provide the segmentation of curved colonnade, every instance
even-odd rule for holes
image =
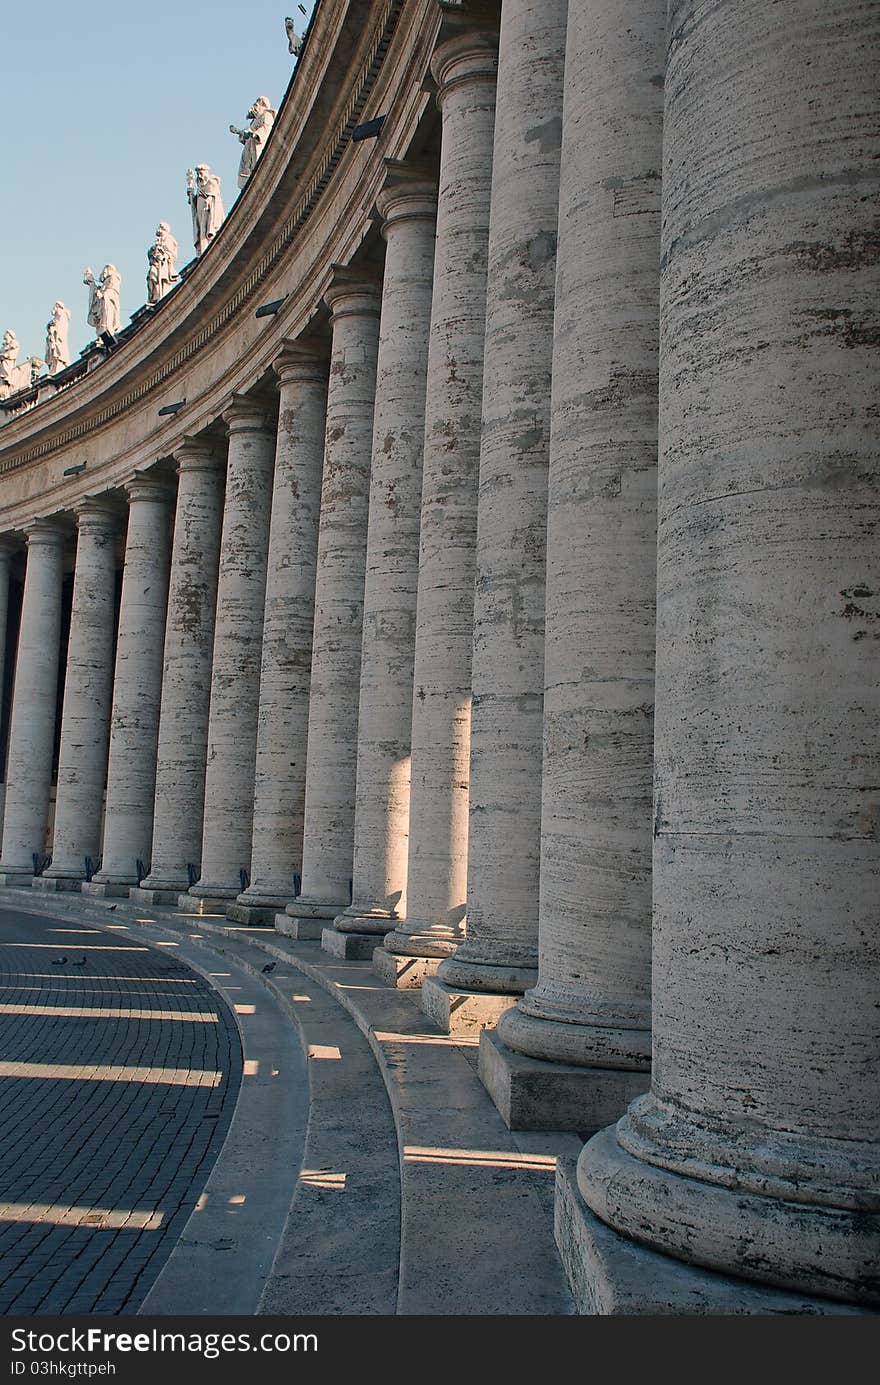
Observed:
[[[611,0],[322,0],[274,130],[246,191],[193,271],[120,345],[36,408],[5,400],[0,434],[0,619],[7,620],[8,725],[2,883],[137,898],[269,925],[345,958],[369,958],[388,984],[422,989],[422,1005],[452,1033],[481,1027],[480,1074],[510,1126],[596,1132],[557,1187],[559,1244],[584,1310],[611,1302],[631,1261],[673,1312],[695,1311],[683,1264],[724,1311],[754,1311],[764,1285],[776,1311],[844,1311],[878,1304],[877,891],[877,426],[871,202],[875,187],[877,4],[796,0],[796,24],[756,1],[635,0],[624,27]],[[351,139],[356,125],[383,116],[379,137]]]

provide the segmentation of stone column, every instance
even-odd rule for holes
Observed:
[[[279,384],[280,402],[271,511],[256,748],[250,886],[227,911],[228,916],[243,923],[270,922],[294,894],[294,873],[301,870],[312,636],[327,387],[327,363],[316,350],[292,341],[274,364]]]
[[[880,10],[847,0],[794,0],[777,16],[756,0],[729,6],[673,0],[665,105],[654,865],[654,1073],[651,1091],[584,1147],[576,1189],[568,1182],[566,1254],[588,1288],[601,1282],[620,1296],[619,1269],[650,1267],[650,1291],[673,1312],[694,1312],[695,1286],[708,1312],[840,1311],[841,1303],[880,1305],[880,1161],[877,1065],[880,1037],[877,901],[880,896],[877,637],[878,485],[876,205],[880,186],[880,91],[876,79]],[[584,1236],[599,1248],[582,1260]]]
[[[410,746],[425,398],[438,186],[425,172],[392,163],[378,205],[386,245],[372,449],[359,713],[354,840],[353,903],[335,922],[335,929],[350,936],[344,955],[371,955],[377,941],[404,911],[409,820]]]
[[[655,617],[658,316],[664,0],[634,0],[624,25],[612,0],[587,0],[568,7],[548,503],[538,984],[500,1018],[496,1034],[481,1039],[482,1075],[504,1116],[513,1126],[594,1129],[623,1110],[630,1098],[647,1087],[650,1053],[651,839]]]
[[[431,334],[429,347],[412,724],[412,770],[406,916],[388,936],[374,960],[382,976],[401,985],[415,985],[463,940],[466,890],[471,658],[477,498],[489,218],[498,36],[481,5],[466,15],[447,10],[431,65],[443,120]]]
[[[378,283],[365,271],[337,267],[325,298],[332,316],[332,338],[318,545],[305,796],[301,895],[287,906],[286,914],[297,920],[294,926],[281,920],[281,927],[298,937],[315,936],[321,921],[331,919],[350,902],[352,866],[358,708],[371,440],[374,408],[380,296]]]
[[[137,476],[126,484],[129,510],[114,677],[101,870],[82,886],[82,892],[102,896],[127,896],[130,887],[138,883],[138,861],[148,865],[151,841],[157,742],[162,676],[162,657],[169,574],[169,508],[172,494],[166,485],[148,476]]]
[[[501,21],[490,221],[474,612],[468,866],[467,938],[425,987],[421,1001],[443,1028],[471,1029],[490,1022],[537,978],[544,631],[544,583],[555,268],[567,0],[503,0]]]
[[[0,698],[2,698],[5,674],[5,660],[9,598],[10,565],[16,550],[15,543],[3,538],[0,542]],[[0,784],[0,840],[2,840],[2,824],[6,785],[4,779]],[[2,769],[2,746],[0,746],[0,769]]]
[[[29,885],[34,875],[33,855],[42,857],[45,851],[52,768],[58,676],[65,527],[53,520],[37,519],[27,527],[27,560],[13,693],[7,766],[7,784],[0,875],[1,885]]]
[[[229,436],[226,488],[221,539],[213,652],[200,880],[178,901],[181,909],[198,913],[210,908],[223,908],[241,892],[241,871],[250,867],[253,814],[254,770],[259,696],[260,660],[275,441],[267,404],[260,399],[237,395],[223,414]]]
[[[112,691],[116,569],[115,534],[118,519],[112,506],[101,499],[89,499],[77,511],[78,538],[64,692],[51,866],[34,881],[34,888],[76,890],[87,877],[86,857],[97,865],[101,849],[101,825],[107,766]]]
[[[178,480],[163,664],[150,873],[131,897],[140,903],[173,903],[189,883],[188,867],[198,868],[201,851],[211,676],[226,449],[214,441],[186,438],[176,453]]]

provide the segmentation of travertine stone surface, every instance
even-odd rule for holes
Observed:
[[[352,905],[335,922],[340,931],[386,932],[404,912],[409,822],[410,746],[425,401],[438,187],[420,171],[393,164],[378,204],[386,247],[380,324],[370,486],[358,734]]]
[[[619,1231],[686,1260],[782,1287],[857,1302],[880,1303],[880,1160],[878,1156],[878,852],[877,673],[878,463],[876,211],[880,158],[876,56],[880,42],[880,10],[848,0],[792,0],[782,16],[753,0],[730,6],[674,0],[665,106],[654,890],[654,1073],[651,1094],[583,1149],[578,1182],[589,1208]]]
[[[213,642],[222,515],[225,449],[216,442],[187,438],[176,453],[178,481],[165,638],[150,875],[142,882],[145,890],[185,890],[189,883],[187,865],[200,866]]]
[[[27,883],[33,875],[33,854],[44,854],[50,792],[59,658],[63,552],[67,532],[62,524],[47,518],[34,521],[27,529],[27,559],[13,693],[7,764],[7,782],[0,875],[8,877],[3,883]]]
[[[332,315],[332,338],[319,528],[307,755],[301,896],[288,905],[287,913],[333,917],[351,901],[358,705],[371,444],[375,391],[380,301],[380,283],[366,271],[337,267],[325,298]]]
[[[200,878],[188,893],[200,899],[234,899],[241,890],[240,870],[250,868],[260,667],[275,440],[267,405],[259,398],[240,395],[224,411],[229,441],[215,618]]]
[[[442,138],[431,332],[429,347],[413,700],[410,823],[406,917],[384,942],[393,954],[445,957],[462,938],[466,901],[471,648],[488,235],[497,58],[497,32],[447,15],[431,65],[442,115]]]
[[[294,894],[293,874],[301,868],[315,582],[327,387],[327,364],[315,350],[294,342],[275,363],[280,395],[269,540],[256,750],[251,885],[239,898],[242,904],[283,906]]]
[[[167,485],[147,476],[136,476],[126,486],[129,508],[114,676],[101,870],[82,886],[86,893],[105,893],[101,886],[137,886],[137,860],[149,865],[156,771],[156,757],[162,678],[162,657],[169,576],[169,510],[172,497]]]
[[[490,221],[474,609],[468,861],[467,939],[437,973],[452,988],[519,993],[537,981],[544,631],[544,583],[555,268],[567,0],[503,0],[501,21]]]
[[[87,855],[97,865],[101,848],[101,822],[108,756],[113,673],[115,594],[115,511],[105,501],[92,499],[80,506],[77,516],[78,538],[63,702],[51,865],[44,874],[51,879],[75,881],[85,879]]]
[[[664,0],[637,0],[627,7],[626,25],[612,0],[587,0],[568,9],[547,534],[547,586],[538,985],[498,1025],[504,1043],[529,1056],[597,1068],[646,1069],[650,1061],[651,795],[652,786],[655,614],[658,309]]]
[[[10,566],[16,551],[16,545],[8,540],[0,539],[0,689],[2,689],[5,675],[6,644],[9,601]],[[2,830],[2,810],[5,782],[0,787],[0,830]]]

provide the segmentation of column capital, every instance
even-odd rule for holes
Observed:
[[[233,393],[220,414],[229,434],[248,431],[255,432],[269,432],[272,422],[267,402],[261,398],[241,393]]]
[[[499,0],[474,0],[466,6],[445,0],[438,0],[442,18],[436,46],[430,61],[430,72],[437,86],[436,100],[439,106],[451,88],[473,81],[483,81],[497,76],[500,12]]]
[[[185,435],[181,442],[172,454],[177,466],[178,475],[185,471],[210,471],[221,470],[225,464],[225,460],[216,445],[206,439]]]
[[[87,497],[75,507],[77,527],[80,533],[87,529],[96,532],[113,533],[117,526],[117,511],[113,505],[108,499],[99,497]]]
[[[169,503],[172,497],[172,491],[168,484],[159,479],[147,474],[136,473],[127,478],[123,485],[130,504],[137,501],[143,501],[155,503]]]
[[[69,535],[68,526],[61,520],[57,518],[45,518],[39,517],[32,520],[24,526],[28,549],[40,545],[62,547]]]
[[[384,237],[389,226],[406,220],[421,219],[433,221],[437,216],[438,181],[433,169],[427,162],[408,163],[396,160],[385,159],[385,179],[376,200],[376,209],[382,220],[382,233]]]
[[[381,278],[378,272],[368,267],[356,267],[333,264],[331,268],[331,279],[323,295],[324,300],[334,320],[350,315],[379,316],[381,308]]]
[[[279,389],[291,382],[303,382],[326,383],[329,370],[329,363],[326,356],[317,345],[307,344],[296,339],[283,341],[281,352],[272,363]]]

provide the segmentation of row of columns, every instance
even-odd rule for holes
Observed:
[[[344,957],[370,956],[386,982],[423,989],[423,1005],[446,1025],[481,1025],[480,1074],[510,1125],[597,1131],[559,1193],[572,1280],[615,1283],[621,1246],[644,1245],[708,1273],[703,1301],[735,1303],[744,1278],[786,1295],[876,1302],[878,1127],[868,1065],[879,1049],[868,939],[879,865],[869,752],[878,704],[871,671],[876,439],[869,409],[872,336],[860,327],[868,292],[869,140],[871,16],[853,0],[798,0],[798,46],[756,0],[730,8],[674,0],[635,1],[623,26],[611,0],[504,0],[499,31],[491,4],[446,5],[431,66],[442,123],[440,169],[391,162],[378,204],[386,246],[382,281],[366,265],[335,268],[326,296],[332,342],[291,341],[276,363],[281,405],[274,435],[264,399],[238,396],[226,410],[227,462],[214,440],[186,440],[177,455],[178,491],[168,585],[169,498],[161,481],[132,481],[115,675],[111,681],[113,513],[97,499],[80,511],[51,878],[73,878],[84,855],[96,855],[107,756],[103,870],[83,888],[139,892],[275,923]],[[63,527],[39,520],[30,531],[10,745],[1,874],[29,878],[46,823],[54,723]]]

